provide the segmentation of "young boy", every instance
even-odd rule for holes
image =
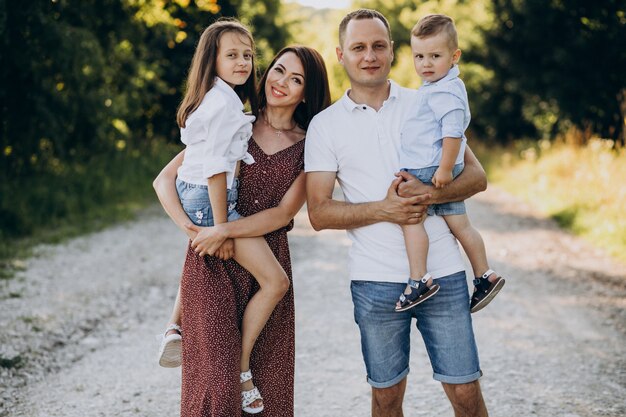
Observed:
[[[444,15],[427,15],[413,27],[411,34],[411,45],[415,69],[423,84],[418,90],[416,102],[417,107],[402,129],[400,160],[401,167],[424,183],[440,188],[450,183],[463,169],[463,158],[466,140],[464,133],[469,124],[470,116],[467,94],[464,84],[459,78],[458,62],[461,55],[453,19]],[[460,243],[468,256],[475,276],[474,290],[469,309],[474,313],[485,307],[502,288],[506,281],[489,268],[483,241],[478,231],[472,227],[466,214],[464,201],[430,205],[427,214],[443,216],[451,231]],[[429,242],[423,224],[402,226],[409,260],[410,276],[407,286],[396,305],[396,311],[405,311],[425,301],[436,294],[439,289],[427,272],[426,262]]]

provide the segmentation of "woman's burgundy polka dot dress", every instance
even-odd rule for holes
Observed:
[[[181,286],[183,342],[181,417],[239,417],[243,415],[241,408],[239,373],[241,342],[240,326],[246,304],[259,287],[253,277],[233,260],[223,261],[213,257],[200,257],[189,247],[184,267]],[[264,398],[265,410],[257,416],[293,417],[295,344],[295,322],[293,285],[277,306],[254,346],[251,359],[251,368],[255,383]],[[303,170],[304,140],[272,155],[266,155],[252,138],[248,149],[256,161],[253,165],[242,164],[240,175],[240,189],[237,211],[245,217],[260,211],[277,206],[293,182]],[[293,220],[289,225],[265,236],[271,249],[291,280],[292,275],[287,233],[293,226]]]

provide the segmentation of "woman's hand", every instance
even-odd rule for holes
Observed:
[[[234,255],[234,246],[231,239],[230,245],[226,245],[223,249],[221,248],[227,240],[228,238],[223,224],[219,224],[212,227],[201,227],[191,224],[187,224],[186,227],[189,231],[196,234],[195,238],[193,238],[191,245],[195,252],[201,256],[208,255],[212,256],[214,255],[222,259],[228,259]],[[221,256],[217,254],[217,253],[221,249]],[[224,258],[223,256],[228,256]]]

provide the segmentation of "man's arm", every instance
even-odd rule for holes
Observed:
[[[336,172],[308,172],[306,176],[307,206],[310,220],[313,227],[316,231],[324,229],[350,229],[369,225],[380,222],[391,222],[399,224],[416,224],[420,222],[425,210],[425,206],[419,204],[430,196],[429,194],[404,198],[397,195],[398,186],[404,179],[398,178],[393,181],[384,200],[357,204],[333,200],[332,195],[336,178]]]
[[[456,201],[461,201],[487,189],[487,181],[485,172],[480,163],[468,146],[465,149],[464,160],[465,166],[461,174],[450,183],[442,188],[436,188],[432,186],[425,185],[411,175],[405,172],[398,173],[399,178],[403,178],[404,182],[401,183],[398,188],[398,194],[403,197],[407,197],[426,194],[430,194],[430,198],[424,200],[424,204],[435,204]]]

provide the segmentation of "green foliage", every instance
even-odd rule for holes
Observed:
[[[626,72],[626,8],[623,0],[600,0],[592,2],[581,0],[558,1],[524,0],[493,0],[494,26],[485,31],[486,48],[476,52],[484,64],[494,72],[490,97],[484,104],[485,112],[495,130],[492,134],[507,138],[539,134],[546,138],[573,125],[584,131],[592,132],[606,138],[623,139],[626,82],[624,76]]]
[[[186,73],[199,36],[203,29],[220,16],[236,16],[251,25],[262,57],[271,56],[288,38],[286,27],[276,29],[281,4],[279,0],[252,1],[245,0],[82,0],[80,4],[67,0],[38,0],[19,2],[0,0],[0,43],[2,59],[0,93],[0,238],[27,236],[42,227],[54,227],[66,218],[81,223],[86,212],[115,212],[118,206],[142,199],[152,193],[149,180],[166,161],[162,157],[163,142],[178,142],[179,135],[175,117]]]

